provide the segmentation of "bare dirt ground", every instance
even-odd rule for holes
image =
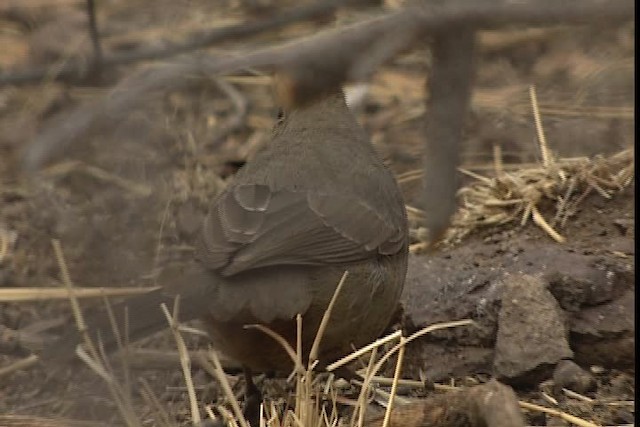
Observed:
[[[93,131],[55,156],[39,177],[28,180],[20,171],[20,152],[56,116],[108,93],[109,87],[131,71],[131,66],[106,71],[103,84],[45,82],[30,85],[0,87],[0,283],[2,287],[61,286],[60,272],[50,241],[59,239],[75,286],[141,286],[153,284],[159,268],[190,258],[194,234],[208,204],[238,164],[250,157],[255,147],[267,141],[277,113],[268,76],[253,72],[223,80],[198,80],[185,90],[167,93],[117,123]],[[567,241],[560,245],[532,220],[472,227],[430,253],[412,254],[399,326],[410,332],[436,322],[472,318],[477,326],[438,332],[408,348],[403,377],[470,385],[494,376],[513,386],[521,399],[559,409],[599,425],[633,425],[635,389],[635,185],[610,192],[610,199],[593,189],[563,221],[552,222],[556,206],[547,200],[538,209]],[[605,159],[633,146],[634,58],[634,25],[616,28],[584,27],[525,28],[483,33],[471,111],[465,133],[463,168],[491,179],[495,173],[494,146],[499,145],[505,172],[540,167],[541,158],[529,97],[529,86],[535,84],[547,142],[556,159],[600,156]],[[398,176],[408,205],[429,212],[420,202],[419,179],[411,178],[421,163],[425,81],[430,60],[426,51],[417,50],[378,70],[363,101],[354,107],[377,149]],[[191,30],[240,22],[253,16],[241,1],[185,2],[137,0],[101,2],[98,14],[107,53],[179,38]],[[0,414],[98,420],[110,426],[121,422],[103,382],[85,367],[54,371],[36,365],[0,378]],[[62,0],[56,7],[0,7],[0,69],[6,70],[59,63],[70,57],[87,57],[90,50],[81,3]],[[0,368],[29,355],[24,345],[15,342],[11,331],[31,332],[52,320],[69,328],[68,301],[0,303]],[[144,378],[178,424],[189,419],[182,374],[174,365],[162,369],[133,371]],[[219,391],[204,371],[193,368],[200,403],[216,402]],[[295,26],[252,42],[256,46],[313,32],[312,24]],[[529,425],[569,425],[555,417],[534,411],[527,412]],[[155,348],[174,349],[170,336],[163,334],[141,344]],[[137,397],[135,406],[142,418],[152,425],[151,408]],[[248,105],[247,114],[238,119],[233,96],[240,96]],[[633,151],[620,164],[633,168]],[[422,396],[429,391],[411,389],[401,393]],[[189,345],[206,346],[206,340],[192,338]],[[419,246],[419,229],[413,229],[414,243]],[[347,21],[355,16],[347,14],[338,18]],[[465,174],[464,184],[476,182]],[[87,300],[86,307],[101,303]]]

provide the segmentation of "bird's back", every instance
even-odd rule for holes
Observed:
[[[374,151],[365,133],[348,109],[341,93],[292,112],[276,127],[273,139],[240,170],[226,192],[213,203],[205,227],[200,260],[222,272],[230,285],[224,289],[225,301],[237,302],[222,319],[214,309],[208,316],[209,330],[215,341],[231,356],[257,368],[276,369],[287,365],[287,358],[278,346],[260,332],[243,330],[244,323],[266,323],[294,344],[295,340],[295,313],[303,314],[304,347],[310,346],[321,318],[343,272],[349,269],[350,275],[339,298],[323,341],[323,355],[332,359],[349,351],[351,343],[362,345],[376,338],[388,324],[397,306],[404,283],[407,260],[407,235],[406,214],[401,195],[395,180]],[[250,349],[263,348],[259,354]],[[228,218],[234,211],[236,220]],[[234,230],[245,231],[238,235]]]

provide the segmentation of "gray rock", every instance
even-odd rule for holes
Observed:
[[[495,373],[498,377],[514,381],[538,381],[529,376],[544,376],[543,371],[548,370],[562,359],[570,358],[573,354],[568,343],[568,335],[563,313],[558,303],[548,290],[542,280],[532,275],[507,275],[503,281],[502,305],[500,310],[494,362]]]

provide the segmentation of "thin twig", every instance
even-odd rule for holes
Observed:
[[[191,373],[191,364],[186,345],[179,331],[178,324],[179,301],[179,297],[175,298],[173,314],[170,313],[165,303],[161,303],[161,308],[173,333],[174,337],[180,357],[181,364],[189,399],[192,421],[195,424],[200,423],[201,419]]]
[[[547,0],[523,3],[483,2],[460,0],[455,2],[447,2],[439,7],[409,8],[347,26],[322,32],[317,35],[278,46],[232,56],[203,54],[144,69],[119,84],[109,96],[91,105],[83,105],[69,115],[57,119],[43,130],[26,152],[24,161],[26,170],[35,171],[54,153],[58,152],[99,121],[116,120],[130,113],[131,109],[147,100],[150,94],[178,89],[192,83],[193,77],[208,78],[212,75],[228,74],[241,69],[254,68],[287,70],[292,76],[297,76],[297,86],[309,86],[317,91],[340,85],[353,79],[353,72],[363,58],[367,58],[369,48],[375,45],[374,41],[399,28],[421,38],[439,31],[455,28],[489,28],[513,23],[550,25],[559,22],[567,23],[612,22],[628,21],[633,16],[634,2],[627,0],[604,2],[593,0],[583,0],[579,9],[574,4]],[[254,26],[244,24],[235,28],[242,34]],[[390,59],[390,57],[379,57],[378,62],[368,65],[373,68]],[[327,78],[317,79],[318,74]]]
[[[99,32],[97,27],[97,23],[95,5],[95,0],[86,0],[87,9],[87,13],[89,20],[89,28],[90,38],[92,42],[94,52],[93,65],[93,71],[98,74],[101,72],[103,59],[103,53],[100,38]]]
[[[542,158],[543,167],[547,168],[551,165],[553,160],[549,151],[538,107],[537,95],[536,93],[535,86],[531,85],[529,89],[531,103],[536,131]]]
[[[328,13],[349,1],[343,0],[322,0],[312,4],[284,10],[266,20],[251,22],[244,22],[240,24],[217,28],[193,34],[187,37],[187,42],[174,44],[168,47],[149,47],[132,52],[114,54],[102,58],[101,63],[103,68],[129,64],[144,61],[163,59],[210,46],[217,43],[229,40],[238,40],[307,20],[311,20]],[[27,70],[19,73],[0,73],[0,85],[13,84],[22,84],[38,82],[50,74],[50,67]],[[80,63],[70,62],[61,67],[57,72],[56,79],[83,78],[87,71]]]
[[[309,354],[309,365],[317,361],[320,344],[323,335],[326,328],[336,301],[347,278],[348,278],[349,272],[345,271],[342,276],[335,290],[328,306],[324,313]]]
[[[210,349],[206,354],[202,356],[201,365],[205,370],[218,380],[228,401],[231,405],[236,418],[242,427],[249,427],[248,423],[245,419],[241,410],[240,406],[233,393],[221,365],[218,357],[214,350]]]
[[[403,337],[401,337],[399,345],[400,345],[400,349],[397,357],[396,366],[387,408],[386,409],[383,422],[383,427],[388,427],[389,425],[391,413],[393,409],[393,402],[397,392],[398,381],[401,374],[405,351],[406,347],[404,344],[406,344],[406,339]]]

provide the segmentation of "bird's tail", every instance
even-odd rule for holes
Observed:
[[[165,304],[171,313],[177,297],[179,300],[178,321],[185,322],[202,316],[210,310],[218,278],[198,264],[193,264],[186,267],[164,271],[160,280],[161,288],[129,298],[111,306],[117,325],[120,337],[124,337],[126,320],[126,335],[129,342],[138,340],[168,327],[168,321],[160,305]],[[76,325],[68,325],[67,329],[60,338],[45,346],[39,357],[45,363],[61,364],[70,363],[76,360],[75,352],[76,346],[84,340]],[[85,319],[88,333],[96,345],[100,344],[107,353],[118,349],[118,340],[107,309],[88,314]]]

